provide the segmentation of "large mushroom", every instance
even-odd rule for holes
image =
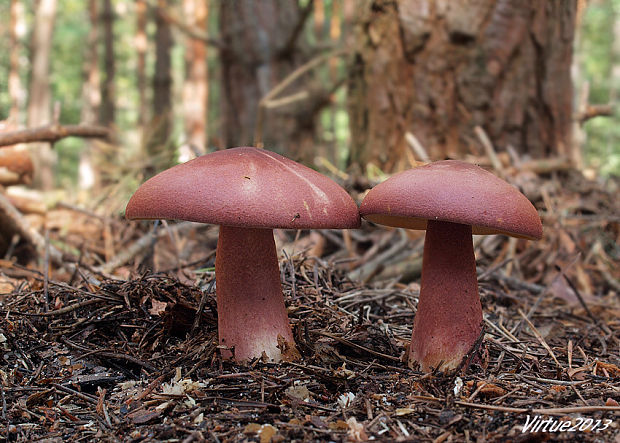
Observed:
[[[438,368],[444,371],[455,369],[472,348],[482,331],[482,310],[479,298],[472,234],[501,234],[528,239],[540,239],[542,235],[542,224],[535,208],[516,188],[480,167],[459,161],[450,160],[433,163],[399,173],[370,190],[361,204],[360,213],[366,219],[379,224],[410,229],[426,230],[419,304],[414,321],[409,357],[409,367],[419,366],[425,372]]]
[[[273,362],[296,355],[296,351],[281,288],[278,261],[272,230],[276,228],[291,229],[334,228],[358,228],[360,223],[358,208],[352,198],[334,181],[311,169],[275,153],[251,147],[241,147],[214,152],[173,167],[153,177],[140,186],[128,203],[125,214],[128,219],[176,219],[221,225],[216,255],[216,288],[218,315],[218,332],[223,356],[241,362],[265,355]]]

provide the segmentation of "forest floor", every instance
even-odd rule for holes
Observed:
[[[66,252],[69,272],[49,265],[43,256],[28,266],[9,260],[0,261],[0,345],[3,349],[0,370],[0,434],[9,441],[263,441],[498,441],[620,441],[620,215],[616,183],[609,188],[570,174],[535,184],[530,191],[543,219],[544,237],[540,242],[512,241],[500,235],[474,238],[486,332],[475,362],[457,373],[424,374],[410,369],[404,361],[419,292],[419,266],[424,234],[386,229],[366,224],[356,232],[322,231],[293,238],[295,233],[275,231],[279,249],[286,251],[280,263],[283,289],[301,360],[273,365],[257,360],[244,367],[221,359],[218,352],[213,263],[218,228],[184,224],[168,224],[153,234],[152,223],[130,223],[65,207],[48,212],[46,221],[52,244]],[[545,432],[535,417],[563,426],[563,432]]]

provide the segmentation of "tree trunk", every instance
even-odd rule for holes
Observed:
[[[116,72],[115,68],[114,45],[114,12],[112,0],[103,0],[103,10],[101,16],[104,44],[104,69],[105,75],[104,80],[101,86],[101,102],[100,121],[102,125],[109,127],[115,123],[115,76]]]
[[[10,53],[9,57],[10,61],[10,67],[8,81],[8,90],[11,104],[8,117],[8,120],[15,124],[19,124],[20,120],[20,113],[24,99],[25,94],[22,87],[19,74],[19,66],[20,40],[23,36],[23,31],[19,31],[23,28],[24,20],[22,3],[18,0],[11,0],[10,11]]]
[[[148,47],[147,26],[148,21],[147,16],[147,5],[146,0],[136,0],[135,4],[136,10],[136,26],[135,45],[137,53],[137,87],[139,96],[138,111],[138,124],[143,131],[144,126],[148,120],[147,96],[146,91],[147,86],[146,67],[146,56]]]
[[[252,144],[259,101],[294,70],[312,58],[305,43],[302,30],[312,8],[312,2],[303,10],[296,1],[284,0],[230,0],[221,3],[220,26],[223,43],[221,51],[222,74],[223,138],[225,146],[243,146]],[[308,92],[308,97],[283,106],[268,109],[262,131],[264,146],[306,163],[313,164],[314,136],[316,119],[321,108],[328,104],[331,86],[318,81],[317,77],[311,72],[295,82],[283,92],[280,97],[303,91]]]
[[[158,0],[157,4],[156,17],[155,49],[156,53],[155,69],[152,81],[153,87],[153,95],[152,110],[153,114],[152,133],[146,143],[147,147],[147,154],[150,160],[150,164],[146,169],[146,176],[150,177],[160,171],[166,169],[174,164],[175,154],[172,148],[168,146],[172,128],[172,113],[171,90],[172,86],[171,63],[171,50],[173,43],[170,25],[158,11],[166,9],[166,0]]]
[[[349,89],[350,122],[352,137],[350,162],[360,164],[364,169],[370,162],[389,172],[405,167],[405,132],[411,131],[427,149],[433,159],[455,156],[468,151],[481,152],[480,143],[472,129],[478,125],[483,127],[498,150],[511,145],[520,153],[536,157],[568,153],[571,141],[572,87],[570,75],[576,2],[556,0],[543,1],[499,0],[454,1],[438,0],[368,0],[356,30],[357,46],[352,62]]]
[[[88,124],[96,124],[98,120],[98,116],[101,100],[99,70],[98,33],[98,0],[89,0],[88,5],[88,9],[90,24],[90,28],[87,39],[87,44],[84,49],[84,63],[83,67],[84,79],[82,90],[82,99],[81,122]],[[86,139],[84,148],[80,154],[79,173],[79,184],[81,190],[97,189],[100,183],[99,181],[98,172],[93,163],[93,142]]]
[[[36,10],[32,43],[32,65],[28,111],[28,127],[35,127],[50,123],[51,117],[51,95],[49,81],[50,56],[56,9],[56,0],[40,0]],[[45,190],[53,189],[54,184],[54,171],[57,160],[56,154],[48,143],[32,144],[31,148],[35,162],[35,186]]]
[[[188,36],[186,40],[185,57],[185,81],[183,87],[183,108],[186,143],[180,148],[180,161],[186,161],[198,155],[206,153],[207,141],[207,124],[208,80],[207,51],[205,42]],[[183,0],[185,22],[191,26],[206,32],[208,13],[207,5],[205,0]]]

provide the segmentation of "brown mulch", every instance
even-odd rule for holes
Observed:
[[[9,261],[0,261],[0,356],[0,435],[10,441],[89,441],[93,439],[115,441],[364,441],[370,439],[386,441],[618,441],[620,430],[620,368],[619,225],[616,199],[603,188],[570,177],[533,188],[541,195],[532,197],[544,217],[545,235],[541,242],[511,242],[499,235],[475,239],[486,334],[477,361],[457,374],[423,374],[409,369],[404,361],[419,291],[414,272],[392,278],[379,267],[370,270],[364,282],[348,278],[383,252],[387,264],[392,256],[414,264],[423,239],[416,235],[404,242],[399,234],[367,225],[347,240],[340,231],[324,231],[327,243],[318,260],[295,248],[281,260],[282,282],[290,317],[302,360],[296,363],[268,364],[258,360],[245,367],[221,360],[218,353],[213,264],[214,237],[212,230],[194,230],[181,245],[151,248],[126,267],[117,269],[117,278],[97,273],[96,261],[82,249],[81,268],[70,276],[52,272],[48,278],[35,267],[25,267]],[[102,240],[91,248],[103,258],[139,238],[144,224],[129,225],[116,219],[107,233],[117,241]],[[605,430],[545,433],[522,432],[525,423],[536,415],[579,424],[596,423]],[[167,272],[137,274],[140,262]],[[293,233],[277,233],[280,244],[296,244]],[[72,234],[55,231],[52,236],[58,243]],[[159,242],[174,244],[171,234]],[[84,275],[94,276],[100,283],[96,285]],[[406,244],[407,254],[394,245]]]

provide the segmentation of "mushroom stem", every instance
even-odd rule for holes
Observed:
[[[262,356],[263,351],[270,360],[277,361],[282,360],[282,353],[278,341],[279,336],[287,343],[290,349],[295,349],[280,282],[280,273],[272,229],[241,228],[225,226],[220,226],[216,258],[216,284],[219,340],[221,345],[234,349],[234,359],[239,362]],[[222,357],[232,359],[233,353],[228,350],[222,350]]]
[[[463,358],[470,350],[481,333],[482,323],[482,311],[479,297],[471,226],[446,222],[429,220],[426,233],[420,294],[417,312],[414,321],[409,357],[409,364],[412,368],[418,363],[423,371],[427,372],[441,365],[441,370],[445,371],[457,368]]]

